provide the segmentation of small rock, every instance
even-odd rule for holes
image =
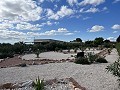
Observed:
[[[73,90],[81,90],[83,89],[76,88]]]
[[[22,83],[21,87],[25,87],[32,86],[33,82],[32,80],[28,81],[27,81],[23,83]]]

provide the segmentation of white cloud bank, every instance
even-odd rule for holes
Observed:
[[[26,34],[33,36],[48,36],[61,35],[70,35],[74,34],[70,32],[65,28],[58,28],[58,30],[54,30],[46,31],[42,33],[27,32],[29,33]]]
[[[80,2],[80,5],[89,5],[87,4],[91,5],[95,5],[94,6],[100,5],[100,4],[105,2],[105,0],[82,0],[84,1]]]
[[[10,30],[0,30],[0,38],[3,39],[7,39],[12,40],[12,39],[25,40],[26,38],[26,34],[22,32]]]
[[[119,31],[113,31],[113,33],[117,33]]]
[[[120,2],[120,0],[114,0],[113,3],[117,3]]]
[[[18,30],[30,30],[34,31],[37,30],[41,30],[40,25],[41,24],[36,24],[34,25],[26,22],[22,22],[22,23],[17,24],[15,28]]]
[[[120,29],[120,25],[118,24],[116,24],[111,27],[111,28],[116,30],[119,29]]]
[[[90,30],[87,31],[90,32],[97,32],[105,30],[104,29],[104,27],[99,25],[97,25],[93,26]]]
[[[42,17],[40,16],[42,12],[42,8],[36,5],[36,3],[32,0],[0,0],[0,19],[1,17],[0,21],[3,21],[5,19],[16,22],[16,21],[20,21],[18,22],[23,21],[35,21],[40,19]]]
[[[60,10],[55,13],[50,9],[47,9],[47,15],[48,19],[52,19],[57,20],[66,16],[69,16],[73,14],[74,12],[74,11],[66,6],[61,6]]]
[[[107,40],[114,41],[116,41],[116,38],[114,37],[108,37]]]
[[[73,5],[78,3],[78,0],[67,0],[67,2],[68,2],[70,6],[74,6]]]
[[[95,13],[101,11],[97,8],[94,8],[92,7],[86,10],[83,9],[85,8],[81,8],[80,11],[82,13]]]

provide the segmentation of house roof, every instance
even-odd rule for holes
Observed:
[[[62,42],[64,41],[50,39],[34,39],[34,42]]]

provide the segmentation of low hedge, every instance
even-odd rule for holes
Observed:
[[[107,63],[109,62],[105,59],[103,58],[99,58],[95,61],[101,63]]]
[[[84,57],[80,57],[76,59],[75,63],[78,64],[84,64],[82,65],[86,64],[90,64],[89,60],[87,59],[89,58]]]

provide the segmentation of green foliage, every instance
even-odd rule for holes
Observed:
[[[75,48],[74,51],[74,53],[77,53],[78,48]]]
[[[34,89],[37,90],[44,90],[44,80],[40,80],[39,77],[38,77],[34,83]]]
[[[93,53],[88,53],[88,55],[83,57],[74,57],[76,58],[75,63],[78,64],[91,64],[95,62],[104,63],[108,63],[106,59],[99,57],[96,55],[91,54]]]
[[[101,37],[97,38],[95,38],[94,43],[95,46],[102,45],[103,44],[103,40],[105,40]]]
[[[35,53],[37,57],[38,58],[39,58],[40,50],[38,49]]]
[[[89,58],[84,57],[80,57],[76,59],[75,63],[78,64],[84,64],[82,65],[86,64],[90,64],[89,60],[87,59]]]
[[[78,42],[82,42],[82,39],[78,38],[77,37],[75,41]]]
[[[99,58],[95,61],[101,63],[107,63],[109,62],[105,59],[103,58]]]
[[[117,43],[116,46],[116,48],[118,52],[118,53],[120,57],[120,43]]]
[[[107,71],[112,73],[113,75],[118,77],[118,80],[120,80],[120,57],[119,59],[112,64],[111,64],[108,66],[107,66],[106,70],[107,68]]]
[[[0,53],[0,59],[7,58],[8,57],[12,58],[13,57],[13,53]]]
[[[87,47],[93,47],[94,45],[93,41],[85,41],[86,48]]]
[[[88,53],[88,58],[90,62],[91,63],[95,62],[98,57],[97,55],[92,55],[92,53]]]
[[[57,51],[58,53],[59,49],[58,46],[57,48],[56,46],[55,51]]]
[[[115,40],[118,42],[120,42],[120,34],[119,37]]]

